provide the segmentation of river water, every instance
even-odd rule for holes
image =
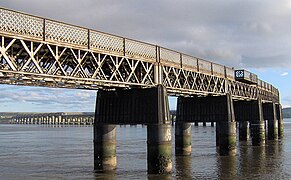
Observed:
[[[265,147],[253,147],[250,143],[238,142],[237,153],[236,157],[222,157],[217,155],[215,143],[215,127],[196,127],[192,126],[192,155],[189,157],[175,157],[173,154],[173,172],[171,176],[151,176],[147,175],[146,134],[146,127],[139,126],[117,126],[117,170],[113,173],[106,173],[102,174],[93,172],[93,130],[92,126],[84,127],[58,127],[38,125],[30,125],[0,124],[0,179],[91,179],[199,179],[291,179],[291,119],[285,119],[285,135],[283,140],[278,142],[268,142]]]

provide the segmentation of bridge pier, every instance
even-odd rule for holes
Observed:
[[[260,146],[265,145],[265,130],[262,105],[261,99],[257,99],[259,100],[247,101],[236,101],[235,100],[234,105],[236,120],[240,122],[239,129],[240,129],[239,136],[240,140],[247,141],[249,140],[249,135],[251,136],[252,140],[252,145],[255,146]],[[250,125],[251,133],[249,132],[249,128],[246,127],[249,121]]]
[[[223,156],[227,156],[228,155],[232,156],[236,154],[236,122],[232,121],[226,121],[224,122],[218,122],[217,127],[218,125],[219,130],[217,139],[218,144],[219,154]]]
[[[263,110],[264,120],[265,118],[268,122],[267,127],[268,125],[268,140],[278,140],[278,122],[276,112],[276,107],[274,103],[264,103],[263,106]]]
[[[239,122],[239,140],[242,141],[249,141],[250,133],[250,123],[247,121],[243,121]]]
[[[189,123],[177,122],[175,126],[175,149],[176,155],[191,155],[191,123]]]
[[[147,127],[147,153],[148,169],[148,173],[151,174],[167,174],[172,172],[172,152],[171,131],[171,124],[149,124]]]
[[[226,119],[222,120],[217,123],[217,125],[219,129],[218,136],[219,150],[219,154],[224,156],[225,155],[229,155],[231,156],[236,155],[236,123],[235,119],[233,102],[232,98],[230,94],[227,94],[221,98],[221,103],[217,104],[223,107],[223,109],[224,113],[222,113]],[[216,111],[218,110],[219,113],[219,107]]]
[[[183,122],[183,121],[186,117],[182,115],[183,111],[185,111],[184,106],[186,105],[184,101],[183,97],[178,97],[177,104],[176,120],[175,129],[175,151],[176,155],[191,155],[191,123]],[[196,122],[198,127],[198,122],[196,121],[195,122],[196,125]]]
[[[255,146],[264,146],[265,144],[265,122],[263,121],[257,120],[253,120],[255,121],[251,123],[252,139],[252,145]]]
[[[166,90],[163,86],[159,85],[157,87],[145,89],[136,89],[124,90],[108,91],[102,90],[98,91],[96,101],[96,107],[94,125],[94,166],[95,170],[105,171],[115,169],[116,165],[115,124],[147,124],[147,156],[148,174],[167,174],[172,172],[172,154],[171,131],[171,121],[169,111],[168,99]]]
[[[284,124],[283,119],[282,108],[281,104],[276,104],[276,112],[278,123],[278,138],[281,139],[284,137]]]
[[[105,124],[98,123],[94,125],[94,170],[99,171],[97,170],[104,171],[115,170],[117,161],[116,160],[116,125],[113,125]]]
[[[205,122],[216,121],[216,144],[219,148],[218,149],[220,155],[234,155],[236,152],[236,124],[234,114],[232,97],[228,94],[224,96],[217,96],[195,97],[178,97],[177,114],[177,122],[183,123],[192,122]],[[176,149],[181,150],[181,147],[189,146],[189,134],[191,132],[187,125],[180,125],[178,124],[176,128]],[[184,138],[180,138],[181,134],[183,134]],[[186,155],[191,153],[186,151]],[[180,153],[180,150],[175,152]]]
[[[252,145],[256,146],[260,146],[265,145],[265,122],[263,114],[263,108],[262,104],[261,99],[257,99],[259,100],[255,101],[253,110],[254,114],[253,118],[254,118],[253,122],[251,123],[252,137]]]

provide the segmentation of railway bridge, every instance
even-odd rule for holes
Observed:
[[[177,115],[175,130],[175,155],[189,155],[191,151],[191,122],[216,122],[217,135],[216,136],[218,151],[220,155],[234,155],[236,151],[236,123],[239,122],[239,136],[241,140],[247,140],[251,129],[253,145],[265,145],[265,131],[264,120],[268,121],[268,140],[276,140],[283,136],[283,123],[278,90],[270,84],[259,79],[255,74],[241,69],[237,70],[205,60],[159,46],[86,28],[10,10],[0,7],[0,83],[4,84],[61,88],[68,88],[98,90],[97,94],[94,127],[94,170],[111,170],[116,168],[116,124],[147,124],[147,146],[148,174],[172,173],[172,146],[171,128],[169,114],[168,95],[178,96]]]

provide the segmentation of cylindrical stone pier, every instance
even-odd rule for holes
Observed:
[[[195,126],[198,126],[199,124],[198,120],[197,122],[196,120],[194,123]]]
[[[219,154],[223,156],[230,155],[236,155],[236,122],[224,121],[222,122],[218,122],[219,126],[218,138],[219,148]]]
[[[99,124],[94,124],[94,170],[97,171],[106,171],[115,170],[116,168],[116,125],[112,125],[97,123]]]
[[[175,126],[175,151],[176,155],[191,155],[191,123],[187,123],[177,122]]]
[[[284,137],[284,124],[283,119],[282,108],[281,104],[276,104],[276,111],[278,123],[278,138],[281,139]]]
[[[275,103],[265,102],[267,103],[263,103],[263,115],[265,120],[267,120],[267,126],[268,140],[278,140],[278,127],[277,110],[276,105]]]
[[[283,120],[278,120],[278,138],[281,139],[284,137],[284,124]]]
[[[248,121],[242,121],[240,122],[239,123],[239,140],[242,141],[248,141],[250,136],[250,132],[249,123]]]
[[[172,154],[171,133],[171,124],[148,124],[147,127],[147,155],[148,173],[151,174],[163,174],[172,173]]]
[[[251,123],[252,139],[252,145],[255,146],[261,146],[265,145],[265,122],[263,121],[256,121]]]
[[[278,140],[278,120],[276,119],[272,119],[274,120],[268,120],[268,140]]]

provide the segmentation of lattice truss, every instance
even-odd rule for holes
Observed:
[[[190,91],[205,93],[224,94],[225,92],[225,79],[210,75],[195,72],[179,68],[172,67],[166,66],[162,66],[163,81],[163,85],[172,90],[183,90]]]
[[[260,97],[264,100],[269,101],[271,101],[275,103],[279,103],[279,97],[276,92],[272,92],[261,89],[258,89],[258,93]]]
[[[258,88],[255,86],[254,86],[247,84],[236,81],[233,81],[229,80],[228,83],[228,89],[227,91],[235,97],[241,97],[255,99],[258,97]]]
[[[136,60],[112,55],[99,53],[87,50],[83,50],[43,43],[30,41],[0,36],[1,41],[0,54],[0,72],[5,74],[14,73],[25,75],[27,74],[32,75],[42,75],[45,77],[58,77],[64,79],[89,81],[96,82],[96,81],[101,82],[106,85],[106,82],[111,83],[127,85],[154,85],[154,63],[152,63],[140,60]]]

